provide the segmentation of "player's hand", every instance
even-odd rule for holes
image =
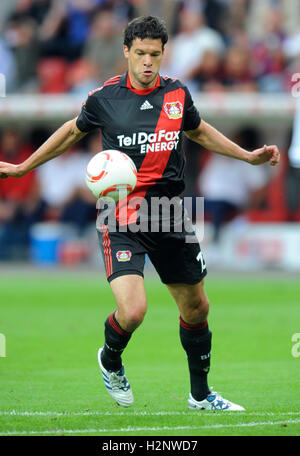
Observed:
[[[275,145],[269,145],[271,146],[264,145],[264,147],[255,150],[250,154],[249,163],[253,164],[254,165],[259,165],[268,162],[272,166],[274,166],[278,164],[280,160],[280,153],[277,146]]]
[[[20,165],[16,165],[4,162],[0,162],[0,179],[4,179],[10,176],[15,177],[22,177],[25,173],[22,172],[20,168]]]

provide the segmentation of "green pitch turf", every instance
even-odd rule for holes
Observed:
[[[103,344],[103,323],[108,314],[114,310],[113,299],[106,281],[102,278],[43,274],[36,276],[0,277],[0,332],[6,336],[6,357],[0,357],[0,435],[82,435],[139,436],[266,435],[300,435],[300,405],[299,397],[300,357],[292,357],[292,335],[300,332],[300,289],[299,278],[243,278],[228,276],[221,278],[209,276],[205,285],[211,302],[209,323],[213,334],[213,351],[210,384],[225,397],[245,407],[245,412],[218,413],[188,411],[187,406],[189,383],[186,358],[179,341],[178,311],[164,286],[152,278],[146,279],[148,299],[148,312],[142,326],[135,333],[123,356],[127,374],[135,395],[135,403],[129,410],[116,406],[105,390],[97,364],[97,348]]]

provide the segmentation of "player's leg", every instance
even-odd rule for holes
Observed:
[[[144,248],[139,244],[138,239],[129,232],[111,232],[107,229],[99,232],[100,246],[104,261],[107,277],[114,295],[117,309],[109,315],[105,322],[105,345],[98,350],[98,361],[106,388],[109,393],[119,405],[128,406],[133,403],[133,397],[130,386],[125,374],[121,356],[129,341],[133,332],[142,321],[146,311],[146,296],[144,287],[143,272],[145,260]]]
[[[105,344],[102,355],[103,363],[108,370],[118,370],[122,367],[121,358],[122,352],[128,343],[132,333],[142,321],[146,310],[146,296],[144,287],[143,272],[145,260],[145,251],[139,242],[137,236],[134,237],[130,231],[119,232],[111,231],[107,228],[102,231],[98,231],[100,246],[106,269],[107,278],[110,284],[116,303],[116,310],[108,316],[105,322]]]
[[[209,308],[209,302],[204,289],[204,280],[194,285],[186,284],[168,284],[167,286],[176,302],[180,312],[180,337],[182,345],[187,355],[189,369],[190,373],[191,391],[188,400],[188,406],[192,409],[220,410],[227,411],[242,411],[244,408],[225,399],[215,392],[209,389],[207,382],[207,377],[210,366],[211,342],[211,333],[208,327],[207,319]]]
[[[204,278],[207,272],[205,262],[196,235],[192,239],[189,235],[188,241],[195,242],[187,242],[185,231],[181,233],[167,233],[163,235],[163,241],[154,254],[149,255],[161,279],[167,286],[175,300],[180,312],[180,339],[187,356],[190,375],[191,391],[188,401],[188,408],[213,410],[217,409],[226,410],[243,410],[243,408],[224,399],[208,387],[207,378],[210,366],[211,341],[212,337],[207,320],[209,309],[209,302],[204,287]]]
[[[105,345],[98,350],[98,360],[105,386],[108,392],[116,401],[120,405],[127,407],[131,405],[134,401],[132,391],[129,383],[125,375],[125,371],[122,362],[121,356],[129,341],[133,332],[141,323],[146,312],[147,304],[143,278],[139,275],[130,274],[117,277],[111,281],[111,286],[116,302],[117,310],[108,317],[105,322]]]
[[[133,332],[142,322],[147,309],[147,303],[143,277],[137,275],[131,274],[117,277],[110,282],[110,285],[115,298],[117,310],[109,315],[105,322],[105,343],[101,358],[104,366],[108,370],[118,371],[122,366],[121,356],[129,341]]]
[[[204,278],[198,284],[166,284],[173,297],[178,307],[180,314],[180,337],[181,343],[187,355],[189,369],[190,375],[191,391],[192,396],[198,401],[205,399],[210,392],[207,381],[207,378],[210,366],[211,342],[211,332],[209,329],[207,320],[209,309],[209,302],[204,287]]]

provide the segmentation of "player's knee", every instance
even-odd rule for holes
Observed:
[[[135,330],[142,322],[146,313],[146,305],[142,304],[144,305],[136,306],[132,306],[125,311],[123,317],[126,322],[127,329],[131,331]]]
[[[199,311],[201,315],[201,319],[204,320],[206,320],[208,316],[209,312],[209,308],[210,304],[207,296],[200,298],[199,307]]]
[[[191,324],[200,322],[204,322],[207,320],[209,311],[209,301],[206,295],[202,295],[200,296],[198,295],[191,299],[188,306],[186,307],[185,312],[185,317],[187,322],[191,323]]]

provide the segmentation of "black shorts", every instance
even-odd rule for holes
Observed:
[[[144,277],[145,254],[147,254],[160,277],[161,281],[166,284],[182,283],[189,284],[195,284],[201,281],[207,273],[206,267],[200,247],[199,243],[194,235],[193,242],[187,242],[187,239],[192,240],[191,234],[184,231],[180,232],[141,232],[133,233],[129,230],[126,232],[111,232],[107,229],[102,232],[98,232],[102,255],[105,263],[107,278],[109,282],[115,278],[123,275],[134,274]]]

